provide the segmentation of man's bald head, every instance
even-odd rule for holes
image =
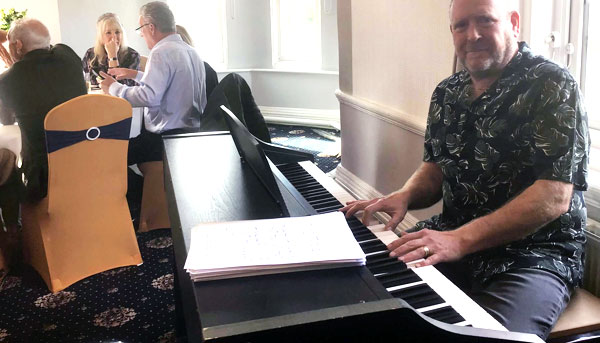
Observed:
[[[13,58],[18,61],[28,52],[38,49],[50,49],[50,34],[47,28],[43,23],[36,19],[30,18],[26,18],[14,21],[8,33],[8,38]]]
[[[493,2],[496,2],[496,6],[502,6],[502,10],[507,12],[505,13],[508,13],[514,11],[519,11],[519,0],[493,0]],[[452,8],[454,4],[455,0],[451,0],[450,3],[449,9],[450,17],[452,16]]]

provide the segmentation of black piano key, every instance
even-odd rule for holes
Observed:
[[[373,233],[370,230],[364,227],[360,228],[357,228],[351,229],[352,232],[355,236],[360,234]]]
[[[308,202],[317,210],[319,209],[317,208],[328,207],[335,207],[333,208],[338,209],[342,206],[341,205],[336,199],[323,199],[323,200]]]
[[[385,245],[380,242],[367,242],[373,244],[365,245],[360,244],[361,248],[365,254],[371,253],[373,252],[386,250],[389,253]]]
[[[407,269],[393,273],[389,273],[382,275],[376,277],[381,283],[384,287],[388,288],[411,283],[416,282],[423,281],[412,269]]]
[[[381,251],[376,254],[370,255],[366,257],[366,261],[368,267],[369,266],[377,262],[386,260],[386,262],[389,258],[389,253],[386,249],[385,251]]]
[[[363,240],[372,238],[376,238],[376,237],[373,233],[369,232],[370,233],[364,233],[356,235],[355,234],[355,238],[357,241],[361,241]]]
[[[334,212],[338,211],[340,207],[337,205],[333,205],[335,206],[327,206],[316,208],[314,209],[319,213],[325,213]]]
[[[393,273],[398,272],[403,270],[406,267],[401,263],[398,263],[394,264],[388,264],[381,266],[376,267],[378,268],[372,268],[367,266],[370,271],[375,275]]]
[[[388,257],[387,258],[371,263],[367,263],[367,266],[370,271],[375,274],[402,270],[406,268],[405,264],[396,258]]]
[[[450,306],[445,306],[440,308],[428,311],[421,313],[432,318],[446,323],[451,324],[459,323],[465,321],[463,317]]]
[[[445,302],[442,298],[426,284],[421,284],[413,286],[393,291],[390,293],[395,297],[401,298],[406,301],[410,305],[415,308],[420,308],[434,305],[439,304]]]
[[[349,225],[364,225],[358,218],[354,217],[351,217],[346,219]]]

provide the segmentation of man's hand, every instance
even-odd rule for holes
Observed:
[[[105,80],[100,81],[99,84],[102,90],[105,94],[109,94],[109,89],[112,84],[117,81],[113,78],[113,77],[106,73],[102,71],[100,71],[100,75],[105,78],[103,79]]]
[[[3,61],[5,63],[6,67],[11,67],[14,63],[14,62],[10,54],[4,47],[1,43],[0,46],[0,57]]]
[[[439,231],[424,229],[417,232],[404,234],[398,239],[394,241],[387,246],[391,257],[398,257],[402,262],[409,263],[421,259],[425,259],[413,265],[416,267],[421,267],[438,263],[458,260],[466,255],[461,244],[461,240],[455,231]]]
[[[384,212],[391,216],[391,218],[385,226],[385,230],[393,230],[404,218],[408,209],[408,204],[403,195],[399,193],[395,193],[384,198],[379,198],[368,200],[359,200],[347,202],[345,207],[339,210],[345,212],[347,218],[362,210],[363,212],[362,221],[365,226],[368,226],[371,218],[375,212]]]
[[[117,79],[115,80],[130,79],[135,79],[136,76],[138,71],[133,69],[123,68],[111,68],[110,70],[109,68],[109,73]]]

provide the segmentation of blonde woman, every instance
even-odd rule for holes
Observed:
[[[120,21],[117,15],[113,13],[105,13],[98,18],[96,26],[97,30],[95,46],[87,50],[82,60],[84,72],[88,75],[91,84],[97,86],[98,84],[95,73],[99,75],[101,71],[107,73],[109,68],[115,68],[119,67],[133,69],[138,69],[140,61],[140,57],[137,51],[131,48],[126,46],[124,31]],[[118,81],[124,84],[131,86],[138,85],[134,80],[128,79]]]

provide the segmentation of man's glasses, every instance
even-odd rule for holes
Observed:
[[[151,24],[152,23],[146,23],[142,25],[135,29],[135,30],[141,37],[142,33],[140,30],[144,27]]]

